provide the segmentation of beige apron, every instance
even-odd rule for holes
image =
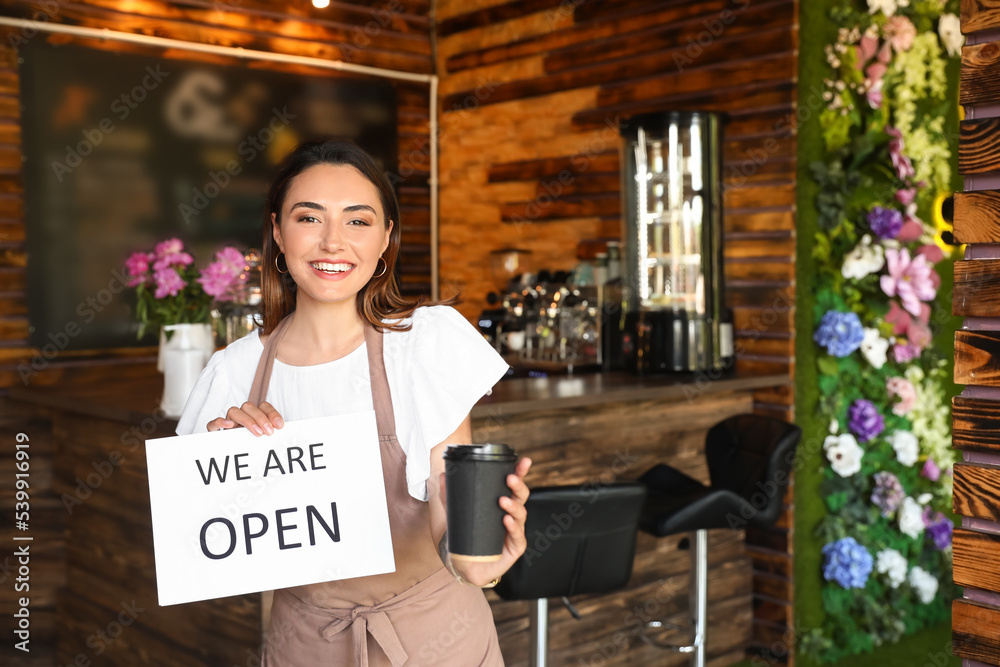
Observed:
[[[382,355],[382,333],[366,325],[365,338],[395,561],[396,572],[275,590],[262,665],[269,667],[323,667],[330,666],[383,667],[415,666],[494,667],[503,665],[491,610],[480,588],[458,583],[443,566],[430,531],[429,503],[418,501],[408,494],[405,473],[405,455],[397,440],[391,398]],[[270,335],[258,365],[249,400],[257,406],[265,400],[277,347],[291,317],[286,317]]]

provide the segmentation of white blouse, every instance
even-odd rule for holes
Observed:
[[[397,438],[406,456],[406,475],[409,494],[418,500],[427,501],[426,482],[430,474],[430,450],[456,430],[478,400],[505,374],[509,366],[462,315],[449,306],[419,307],[407,321],[413,326],[406,332],[384,331],[383,354],[394,412]],[[288,421],[373,410],[366,345],[361,346],[340,359],[313,366],[289,366],[275,359],[266,400]],[[240,406],[247,400],[263,347],[257,330],[214,354],[198,380],[186,404],[175,432],[181,435],[206,431],[208,421],[224,416],[231,406]]]

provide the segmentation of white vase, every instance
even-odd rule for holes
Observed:
[[[196,324],[186,323],[162,326],[160,332],[160,342],[157,369],[164,374],[164,390],[160,405],[161,411],[168,417],[179,417],[190,394],[201,372],[205,367],[215,350],[211,325],[206,323]]]

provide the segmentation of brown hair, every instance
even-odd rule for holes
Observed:
[[[401,227],[399,217],[399,207],[393,188],[388,179],[369,155],[356,145],[339,141],[304,143],[295,148],[279,166],[267,194],[263,232],[262,280],[263,326],[262,334],[269,334],[283,318],[295,310],[297,286],[289,273],[281,273],[277,270],[276,259],[281,251],[272,235],[272,215],[281,226],[281,209],[292,180],[309,168],[320,164],[353,166],[376,188],[385,214],[384,224],[386,228],[393,222],[388,245],[382,256],[386,268],[382,275],[373,277],[355,296],[358,315],[377,329],[384,328],[395,331],[406,331],[410,326],[396,323],[383,324],[382,319],[402,319],[410,316],[417,307],[426,304],[423,297],[413,301],[400,296],[395,270],[401,243]]]

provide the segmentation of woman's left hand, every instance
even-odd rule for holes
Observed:
[[[507,484],[512,492],[511,496],[501,496],[498,502],[506,514],[503,518],[506,534],[502,554],[500,560],[483,562],[475,561],[453,561],[452,566],[465,582],[484,587],[501,576],[523,555],[527,546],[525,527],[527,513],[525,505],[531,492],[523,480],[531,466],[531,459],[525,457],[519,460],[515,468],[515,472],[507,476]],[[442,478],[442,500],[445,492]]]

